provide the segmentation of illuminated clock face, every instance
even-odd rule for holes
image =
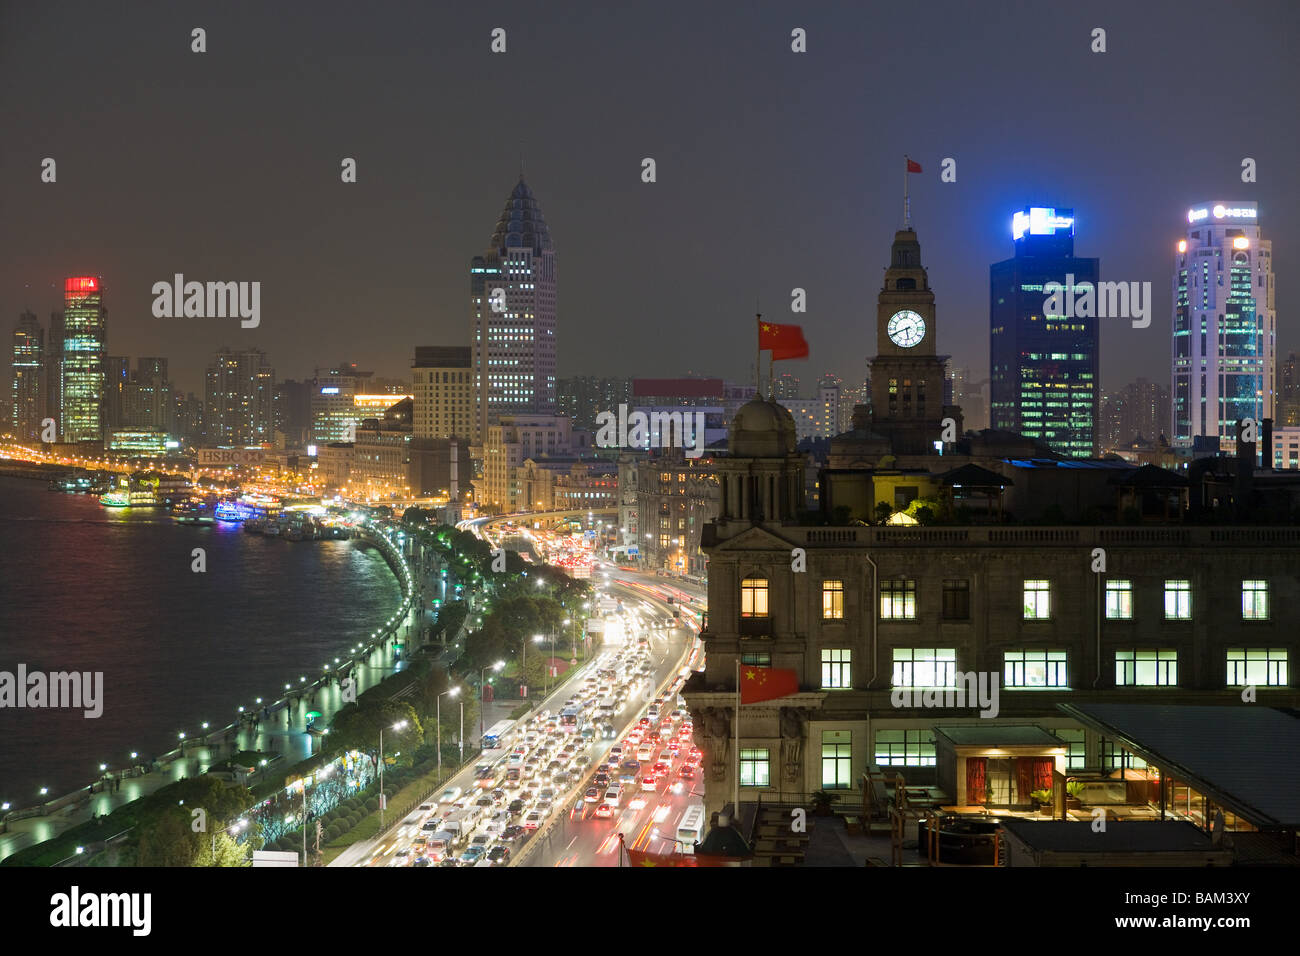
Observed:
[[[887,327],[887,333],[891,341],[899,347],[908,348],[914,347],[922,341],[926,332],[925,322],[921,315],[911,310],[903,310],[894,314],[889,320]]]

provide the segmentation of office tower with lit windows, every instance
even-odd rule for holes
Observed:
[[[363,384],[373,376],[373,372],[360,370],[355,363],[341,363],[335,366],[316,369],[311,398],[311,410],[312,422],[311,441],[317,445],[355,440],[355,429],[365,417],[357,412],[356,395],[363,390]]]
[[[63,359],[64,314],[62,310],[51,311],[50,321],[45,343],[44,378],[44,395],[45,401],[44,416],[54,420],[56,438],[62,431],[62,381]]]
[[[24,310],[14,329],[11,364],[12,380],[12,418],[10,423],[16,436],[22,440],[39,439],[45,403],[42,389],[44,350],[44,334],[36,314]]]
[[[1174,255],[1171,394],[1172,444],[1190,448],[1197,438],[1218,438],[1224,451],[1234,451],[1237,420],[1274,418],[1276,391],[1276,320],[1270,240],[1261,239],[1255,202],[1212,201],[1196,204],[1187,210],[1185,236],[1177,242]]]
[[[63,442],[102,442],[104,435],[104,415],[106,312],[103,302],[102,281],[97,276],[68,277],[65,281],[61,411],[60,434]]]
[[[502,414],[553,413],[556,403],[556,256],[547,225],[535,198],[522,174],[507,200],[486,253],[471,261],[471,344],[475,392],[474,431],[470,438],[476,444],[484,438],[488,423],[496,421]]]
[[[219,351],[206,371],[205,436],[207,445],[234,447],[268,444],[274,442],[274,410],[275,378],[274,369],[267,363],[265,353],[258,349],[236,350],[226,348]]]
[[[1058,283],[1065,287],[1063,299],[1084,294],[1082,284],[1090,283],[1095,292],[1099,276],[1099,259],[1074,257],[1075,218],[1071,209],[1032,206],[1014,214],[1012,223],[1015,257],[990,266],[990,425],[995,429],[1011,431],[1039,440],[1066,457],[1093,457],[1097,452],[1097,425],[1099,410],[1099,325],[1096,316],[1083,317],[1046,314],[1047,284]]]
[[[416,439],[445,439],[453,436],[467,440],[474,430],[475,391],[470,346],[418,346],[412,364],[413,386],[413,434]]]

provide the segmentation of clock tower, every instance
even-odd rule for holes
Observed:
[[[962,433],[961,409],[944,405],[947,356],[936,355],[937,333],[933,291],[929,288],[927,272],[921,263],[920,246],[915,231],[908,227],[896,233],[877,306],[877,355],[870,363],[872,391],[872,431],[890,438],[895,455],[933,454],[935,441],[941,440],[944,418],[955,418],[958,438]]]

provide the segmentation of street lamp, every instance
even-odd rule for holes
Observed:
[[[379,784],[381,832],[383,828],[383,818],[386,801],[383,786],[383,772],[384,766],[382,746],[382,739],[383,729],[381,726],[379,740]],[[389,728],[394,731],[399,731],[403,729],[407,726],[407,721],[403,720]]]
[[[440,719],[440,703],[441,697],[449,695],[454,697],[458,695],[461,687],[454,687],[436,696],[436,743],[438,755],[438,778],[441,783],[441,771],[442,763],[440,733],[441,728]]]

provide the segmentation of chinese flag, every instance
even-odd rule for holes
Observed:
[[[809,348],[803,336],[801,326],[789,324],[779,324],[763,321],[760,317],[758,321],[759,341],[759,351],[771,350],[773,361],[809,357]]]
[[[796,671],[792,669],[769,668],[750,666],[741,666],[741,704],[747,704],[761,702],[798,693],[799,689]]]
[[[921,173],[922,169],[921,165],[909,159],[906,160],[908,174],[909,173]]]
[[[658,854],[626,848],[630,867],[694,867],[698,864],[693,854],[672,853]]]

